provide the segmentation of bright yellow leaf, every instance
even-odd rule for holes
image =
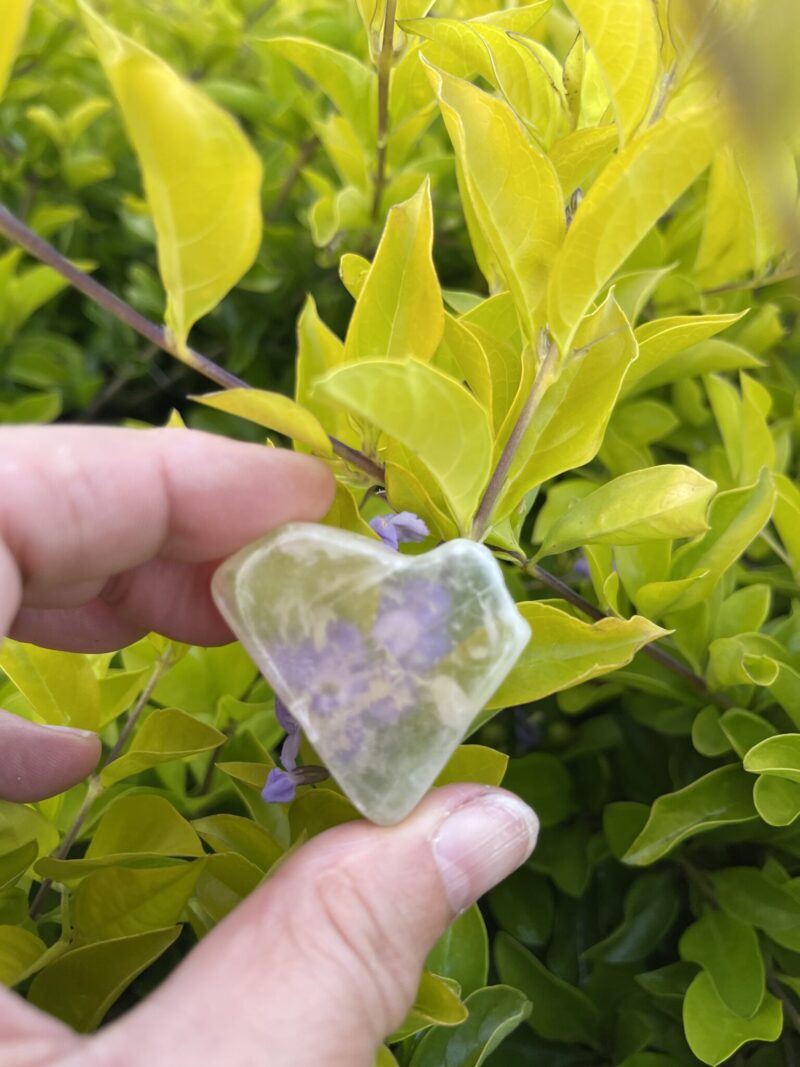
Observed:
[[[0,24],[0,99],[3,96],[16,56],[25,34],[32,4],[32,0],[4,0],[2,10],[2,24]]]

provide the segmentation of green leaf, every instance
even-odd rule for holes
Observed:
[[[700,344],[714,336],[742,318],[746,312],[734,314],[683,315],[657,319],[636,327],[635,334],[639,349],[639,356],[629,373],[623,387],[623,396],[633,395],[675,379],[674,368],[682,365],[675,362],[675,357],[689,349],[697,346],[696,355],[701,355]],[[727,369],[702,366],[693,373],[701,374],[714,369]],[[742,350],[745,360],[748,355]],[[692,367],[698,362],[693,359]]]
[[[639,802],[629,801],[615,801],[605,806],[603,810],[603,831],[613,856],[619,860],[623,857],[646,823],[649,812],[648,806]]]
[[[743,762],[744,769],[753,773],[769,775],[800,783],[800,734],[780,734],[768,738],[755,745],[745,756]]]
[[[644,960],[666,937],[674,925],[680,909],[680,904],[673,877],[669,873],[650,872],[635,881],[626,894],[624,908],[624,920],[606,938],[594,945],[584,954],[587,959],[618,965]]]
[[[27,997],[31,1003],[66,1023],[79,1032],[90,1032],[97,1028],[109,1009],[129,985],[175,941],[181,930],[180,925],[169,928],[106,941],[70,950],[44,969],[34,979]]]
[[[747,752],[761,741],[775,733],[774,727],[767,721],[759,716],[744,709],[733,708],[724,712],[720,718],[720,727],[726,735],[739,758],[743,758]]]
[[[712,771],[680,790],[660,796],[653,803],[647,823],[623,858],[623,862],[638,866],[649,865],[670,852],[682,841],[691,836],[722,826],[746,822],[757,817],[752,798],[752,783],[739,766],[730,765]]]
[[[336,401],[398,441],[423,462],[445,493],[461,526],[466,529],[488,478],[492,452],[492,438],[487,416],[479,404],[461,385],[434,368],[415,361],[395,361],[373,360],[345,366],[332,372],[319,383],[318,389],[326,398]],[[381,399],[386,396],[392,396],[391,406]]]
[[[203,870],[204,859],[161,868],[137,869],[110,867],[87,875],[75,892],[71,907],[71,918],[76,932],[83,941],[103,941],[163,929],[178,922]]]
[[[487,930],[478,905],[473,905],[455,920],[439,939],[429,955],[426,964],[428,970],[457,982],[465,998],[486,984],[489,964],[489,951]]]
[[[444,310],[439,283],[432,260],[433,224],[429,182],[425,180],[412,198],[390,209],[380,243],[356,303],[345,340],[345,358],[347,362],[376,359],[429,361],[437,349],[444,330]]]
[[[241,855],[265,872],[280,859],[284,851],[269,833],[251,820],[237,815],[224,813],[204,817],[193,821],[194,827],[204,841],[218,853],[232,852]],[[262,788],[266,778],[261,778]]]
[[[158,765],[211,750],[225,743],[226,737],[220,731],[176,708],[154,709],[136,732],[128,751],[109,764],[101,773],[101,781],[106,787],[133,775]]]
[[[196,395],[189,398],[207,406],[239,417],[282,434],[306,446],[318,455],[328,458],[333,454],[331,443],[327,434],[315,415],[290,398],[278,393],[262,390],[241,388],[203,395]]]
[[[713,889],[720,907],[739,920],[764,930],[781,944],[787,934],[795,938],[800,920],[800,903],[789,890],[769,880],[762,871],[751,867],[729,867],[710,874]]]
[[[460,1024],[467,1018],[468,1012],[460,997],[457,983],[425,970],[422,975],[413,1006],[403,1023],[387,1040],[392,1044],[431,1026],[453,1027]]]
[[[496,508],[496,519],[504,518],[531,489],[565,471],[582,466],[592,460],[600,448],[626,372],[636,358],[636,346],[630,324],[610,294],[601,307],[584,321],[575,339],[576,348],[562,364],[556,379],[544,394],[522,439],[509,469],[506,487]],[[522,382],[519,397],[501,432],[501,441],[505,443],[512,422],[518,418],[520,401],[524,403],[533,384],[532,380]],[[581,419],[575,419],[575,411],[581,411]]]
[[[35,861],[38,855],[38,841],[31,840],[0,856],[0,891],[14,885],[31,866]]]
[[[357,446],[358,442],[346,416],[337,406],[326,403],[322,397],[315,394],[314,385],[318,379],[345,362],[344,344],[320,319],[313,297],[308,296],[297,322],[297,335],[298,351],[295,370],[295,399],[302,408],[314,415],[329,432],[346,443]],[[320,436],[315,429],[315,437]]]
[[[374,78],[368,67],[351,55],[311,39],[299,37],[275,37],[255,41],[256,45],[263,50],[280,56],[288,61],[319,86],[345,118],[351,123],[362,139],[369,143],[375,123],[373,119],[375,104],[371,97]]]
[[[40,938],[23,927],[7,925],[1,925],[0,930],[0,985],[13,987],[45,953],[46,945]]]
[[[410,1060],[409,1067],[480,1067],[505,1038],[528,1016],[530,1006],[526,997],[516,989],[501,985],[476,990],[464,1001],[470,1014],[465,1022],[453,1029],[433,1029],[423,1037]]]
[[[373,1067],[398,1067],[397,1061],[390,1050],[384,1045],[379,1048],[375,1062]]]
[[[564,821],[573,810],[574,800],[570,776],[562,760],[548,752],[534,752],[510,761],[504,780],[504,787],[520,796],[536,813],[542,827],[546,828]]]
[[[715,1065],[727,1060],[745,1043],[753,1040],[774,1041],[780,1037],[783,1025],[782,1003],[767,992],[759,1009],[752,1017],[746,1019],[732,1012],[719,996],[711,979],[707,973],[701,972],[693,981],[687,992],[683,1008],[683,1020],[687,1040],[693,1053],[705,1064]]]
[[[800,575],[800,489],[783,474],[777,474],[775,478],[776,494],[774,514],[773,519],[779,535],[790,558],[794,575]]]
[[[679,944],[681,958],[698,964],[702,967],[728,1011],[748,1019],[758,1011],[765,993],[765,970],[757,936],[752,926],[737,919],[722,911],[709,911],[684,931]]]
[[[753,790],[753,800],[760,817],[771,826],[789,826],[800,816],[800,784],[786,779],[762,774],[756,780]]]
[[[677,465],[664,465],[626,474],[607,483],[579,501],[549,530],[537,557],[558,553],[589,543],[620,545],[633,545],[646,541],[679,538],[701,534],[709,528],[706,519],[707,508],[717,485],[689,467]]]
[[[438,787],[451,783],[472,782],[490,786],[498,786],[502,783],[509,761],[508,756],[492,748],[481,745],[470,744],[460,746],[448,761],[445,767],[435,781],[434,785]]]
[[[30,703],[36,716],[41,722],[52,725],[67,725],[84,729],[95,729],[99,726],[100,703],[100,691],[89,657],[81,654],[55,651],[7,639],[0,648],[0,666]]]
[[[489,893],[488,902],[497,924],[512,937],[523,944],[534,947],[541,947],[547,944],[551,936],[554,917],[555,900],[553,890],[548,879],[523,866]]]
[[[710,530],[699,539],[679,549],[673,557],[672,578],[678,581],[689,581],[688,587],[676,590],[676,596],[669,605],[670,611],[680,611],[698,604],[709,596],[724,574],[744,552],[769,520],[775,500],[775,487],[769,471],[764,469],[755,485],[720,493],[716,496],[709,510]]]
[[[533,146],[512,110],[504,103],[461,80],[431,68],[431,76],[460,168],[459,172],[478,224],[496,265],[497,281],[503,279],[511,292],[528,340],[533,341],[544,322],[539,309],[545,293],[549,270],[565,232],[564,199],[554,168],[545,155]],[[500,169],[495,162],[503,159]]]
[[[234,121],[196,86],[178,76],[163,60],[117,31],[81,0],[80,9],[122,112],[125,126],[142,168],[144,185],[158,240],[159,269],[167,294],[166,323],[183,351],[192,324],[216,306],[253,263],[260,247],[262,228],[260,197],[262,170],[260,159]]]
[[[528,1023],[537,1034],[550,1040],[580,1044],[596,1049],[600,1048],[602,1027],[600,1011],[584,992],[553,974],[532,954],[507,935],[501,932],[495,942],[495,960],[501,980],[518,989],[533,1003]]]
[[[26,33],[30,13],[32,5],[32,0],[5,0],[3,14],[3,25],[0,34],[0,100],[6,88],[18,50]]]
[[[660,68],[659,45],[660,33],[655,8],[649,0],[605,0],[601,5],[592,0],[567,0],[567,5],[584,33],[603,73],[618,124],[621,146],[627,142],[650,110]]]
[[[517,604],[519,611],[531,627],[532,634],[530,642],[505,680],[489,702],[488,707],[497,708],[527,703],[610,672],[630,663],[635,654],[646,644],[664,635],[666,631],[637,615],[629,620],[608,618],[595,623],[584,622],[549,604],[533,601]]]
[[[207,857],[197,885],[196,894],[197,900],[207,916],[211,926],[220,922],[251,893],[262,880],[263,874],[260,868],[236,853],[230,852]]]
[[[568,352],[583,316],[608,280],[671,205],[710,163],[717,142],[715,117],[706,111],[683,111],[679,116],[663,118],[636,138],[608,164],[581,203],[553,265],[548,288],[548,324],[563,353]]]
[[[9,853],[13,853],[32,842],[37,842],[39,854],[46,854],[58,847],[59,835],[56,828],[33,808],[23,805],[0,800],[0,853],[5,860]],[[11,870],[19,860],[10,861]]]

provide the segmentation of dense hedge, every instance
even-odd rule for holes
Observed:
[[[59,252],[170,332],[149,342],[15,246],[0,249],[0,422],[86,420],[202,426],[261,441],[266,433],[325,458],[339,481],[330,523],[374,537],[365,520],[391,509],[420,515],[435,542],[469,535],[491,545],[534,637],[444,775],[507,785],[537,809],[544,831],[530,863],[459,920],[431,956],[415,1013],[379,1062],[424,1067],[458,1064],[659,1067],[728,1061],[762,1067],[796,1062],[800,981],[800,495],[796,256],[800,14],[783,0],[565,0],[499,8],[493,0],[299,0],[175,0],[159,6],[109,0],[102,12],[61,0],[11,3],[0,43],[0,187],[4,207]],[[8,641],[0,649],[0,705],[31,719],[99,729],[109,754],[127,714],[137,716],[127,749],[90,784],[38,805],[0,805],[0,977],[35,1003],[86,1031],[102,1023],[110,992],[92,966],[125,921],[105,913],[103,900],[128,894],[127,990],[113,1012],[134,1003],[298,841],[357,815],[333,783],[301,787],[291,805],[266,805],[259,795],[282,737],[271,692],[239,644],[212,650],[176,646],[155,635],[111,657],[41,651]],[[210,371],[229,390],[188,401],[204,388],[198,350],[226,372]],[[58,846],[82,810],[76,845],[64,856]],[[144,849],[134,829],[143,822],[158,830]],[[134,909],[143,896],[155,901],[143,926]]]

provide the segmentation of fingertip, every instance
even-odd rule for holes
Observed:
[[[90,775],[99,761],[102,747],[99,737],[93,732],[66,727],[33,723],[0,710],[0,749],[3,753],[3,760],[0,766],[0,797],[18,803],[29,803],[59,794]]]

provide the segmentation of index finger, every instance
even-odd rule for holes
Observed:
[[[198,431],[164,429],[138,430],[94,427],[0,428],[0,635],[6,632],[19,606],[22,589],[108,578],[155,558],[194,563],[225,557],[275,526],[291,520],[315,520],[323,516],[332,498],[334,480],[322,464],[307,456],[237,441]]]

